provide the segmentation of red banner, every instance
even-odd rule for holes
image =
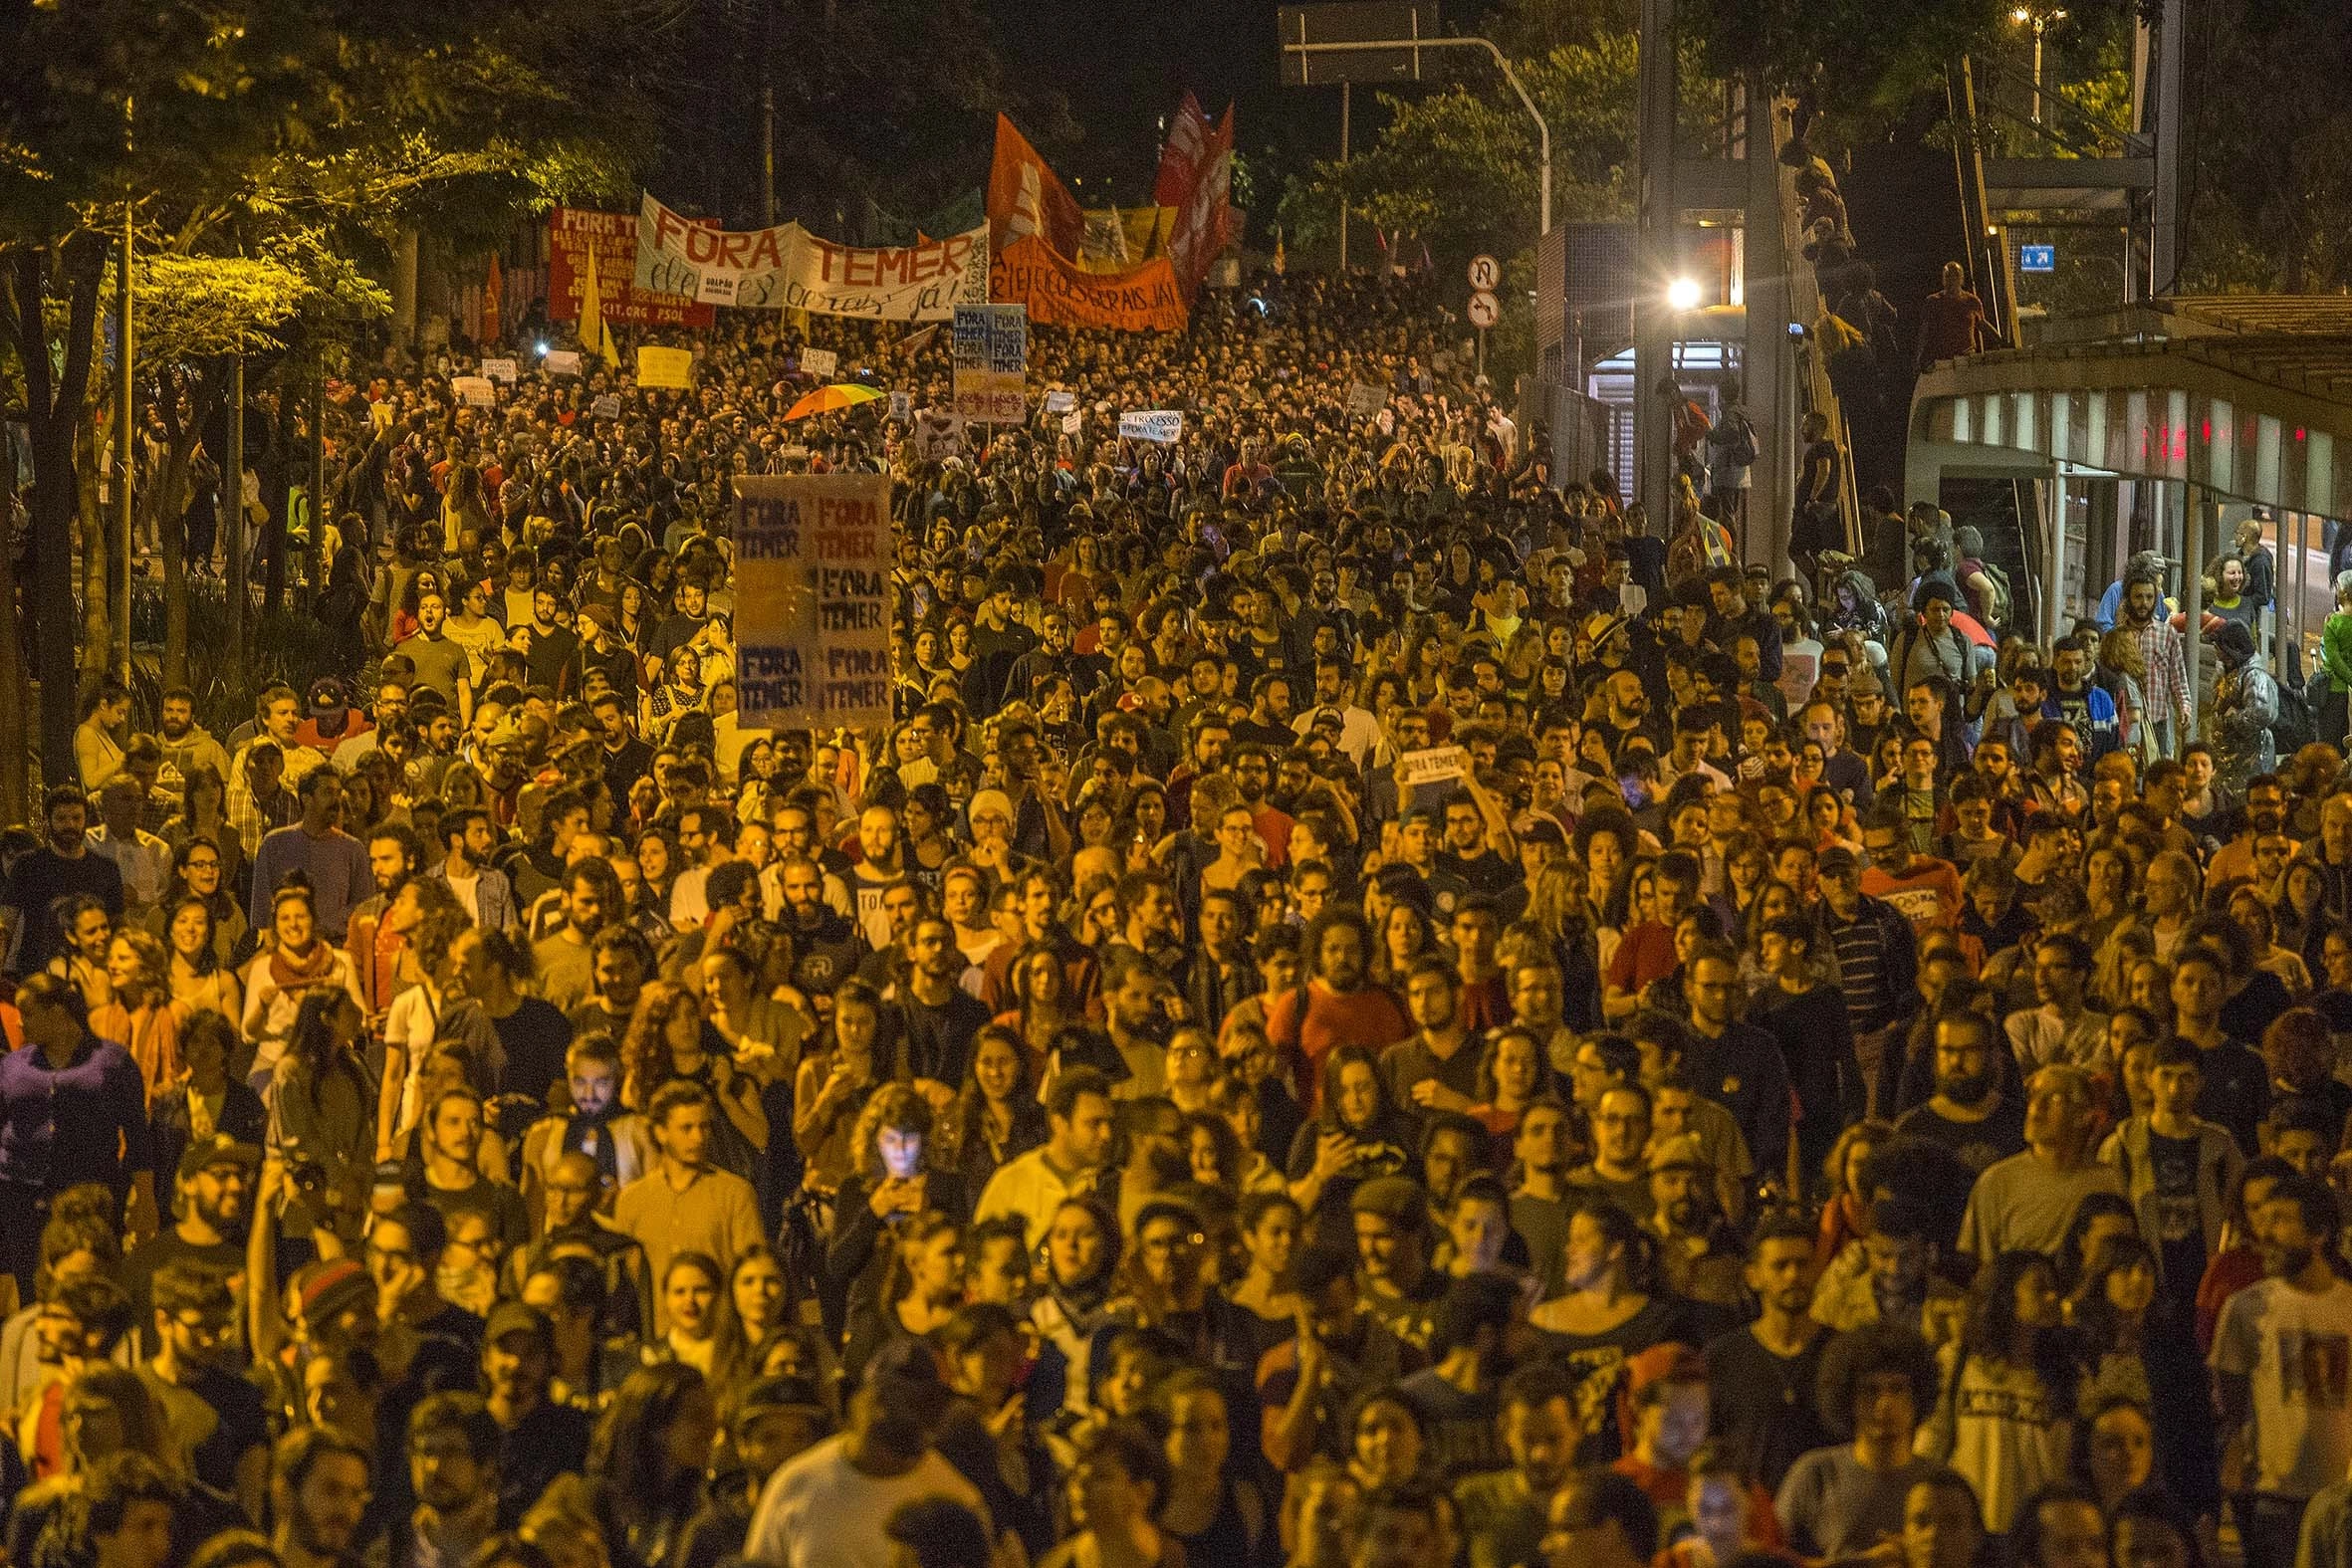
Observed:
[[[551,319],[576,322],[581,315],[583,281],[591,247],[594,254],[603,321],[608,325],[710,327],[714,320],[714,307],[678,296],[654,293],[634,288],[639,219],[635,213],[613,213],[558,207],[551,213],[548,300]]]
[[[1209,266],[1233,238],[1233,212],[1228,202],[1235,131],[1234,111],[1230,106],[1220,121],[1213,125],[1193,95],[1187,92],[1169,129],[1153,193],[1156,204],[1176,210],[1170,249],[1177,276],[1188,297],[1196,291]]]
[[[1026,304],[1032,323],[1130,331],[1183,331],[1187,317],[1187,294],[1180,286],[1169,257],[1159,257],[1120,274],[1090,273],[1050,249],[1038,235],[1029,232],[996,253],[992,266],[991,299],[1000,304]]]

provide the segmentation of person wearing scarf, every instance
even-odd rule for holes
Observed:
[[[1083,1413],[1091,1384],[1088,1367],[1094,1335],[1112,1321],[1108,1309],[1116,1282],[1122,1243],[1119,1229],[1109,1210],[1091,1197],[1066,1198],[1058,1208],[1046,1232],[1044,1285],[1030,1313],[1042,1340],[1038,1360],[1027,1386],[1030,1407],[1042,1422],[1058,1411]]]

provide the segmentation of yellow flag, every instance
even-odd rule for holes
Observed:
[[[1272,270],[1279,276],[1285,275],[1287,268],[1287,259],[1282,231],[1278,225],[1276,246],[1272,258]]]
[[[587,251],[587,267],[582,289],[582,304],[580,324],[580,337],[584,350],[593,353],[609,362],[617,359],[617,348],[603,320],[594,246],[590,245]]]

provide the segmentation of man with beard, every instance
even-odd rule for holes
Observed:
[[[2158,577],[2144,568],[2127,574],[2121,628],[2130,632],[2139,644],[2145,672],[2141,678],[2145,712],[2155,727],[2155,751],[2161,757],[2176,756],[2178,738],[2187,733],[2191,722],[2189,684],[2182,633],[2159,613],[2161,595]]]
[[[800,855],[782,863],[778,873],[781,900],[777,923],[790,935],[796,957],[792,981],[811,997],[829,997],[836,984],[856,971],[862,947],[857,927],[824,900],[824,875],[816,862]]]
[[[1757,1478],[1767,1490],[1776,1491],[1788,1468],[1805,1453],[1834,1441],[1819,1408],[1819,1368],[1830,1333],[1807,1313],[1819,1272],[1813,1261],[1813,1232],[1798,1216],[1781,1215],[1762,1222],[1749,1245],[1744,1278],[1760,1309],[1757,1320],[1714,1339],[1704,1348],[1711,1395],[1710,1428],[1729,1450],[1741,1473]]]
[[[1605,708],[1601,721],[1611,757],[1618,757],[1626,741],[1638,735],[1645,737],[1656,747],[1660,741],[1659,728],[1652,719],[1650,703],[1640,676],[1630,669],[1618,669],[1607,676],[1602,686]]]
[[[2209,886],[2221,887],[2255,875],[2255,845],[2263,838],[2283,831],[2286,818],[2286,792],[2282,782],[2275,773],[2261,773],[2248,780],[2243,790],[2243,807],[2235,835],[2215,852],[2206,869]]]
[[[163,756],[163,766],[182,783],[193,769],[210,767],[225,784],[230,775],[230,760],[226,749],[194,719],[194,693],[185,687],[173,687],[161,697],[157,737]]]
[[[2041,717],[2064,720],[2084,741],[2087,765],[2121,747],[2121,728],[2113,696],[2091,679],[2095,650],[2081,639],[2069,638],[2058,643],[2053,654],[2053,681],[2042,705]]]
[[[1012,700],[1027,702],[1034,700],[1041,683],[1055,676],[1066,675],[1088,693],[1097,682],[1079,680],[1079,672],[1071,661],[1071,634],[1068,612],[1057,604],[1047,608],[1041,618],[1042,640],[1019,657],[1011,666],[1008,690]]]
[[[1735,1308],[1745,1305],[1741,1291],[1742,1260],[1735,1233],[1715,1200],[1715,1170],[1704,1155],[1698,1137],[1687,1132],[1657,1137],[1646,1157],[1651,1215],[1648,1227],[1656,1240],[1662,1277],[1677,1298]]]
[[[145,1352],[158,1348],[149,1323],[151,1283],[163,1269],[176,1265],[198,1265],[219,1271],[225,1278],[242,1272],[245,1261],[245,1239],[253,1190],[262,1161],[262,1149],[222,1133],[190,1142],[178,1165],[174,1224],[131,1250],[123,1260],[119,1279],[131,1297]]]
[[[1934,1025],[1934,1096],[1903,1114],[1896,1127],[1904,1135],[1932,1140],[1952,1150],[1972,1172],[1980,1175],[1995,1163],[2024,1150],[2024,1109],[2003,1091],[1994,1058],[1995,1043],[1992,1022],[1974,1010],[1958,1010],[1939,1018]]]
[[[951,1097],[965,1080],[975,1034],[991,1017],[986,1006],[958,984],[968,966],[956,944],[953,925],[940,915],[917,915],[905,939],[909,966],[906,982],[891,1004],[898,1074],[937,1099]]]
[[[481,1397],[471,1393],[434,1393],[414,1408],[407,1425],[407,1461],[416,1506],[394,1529],[390,1568],[436,1568],[468,1561],[498,1528],[501,1496],[500,1467],[502,1433]]]
[[[1691,1005],[1691,1031],[1686,1067],[1699,1091],[1731,1111],[1738,1121],[1757,1169],[1768,1177],[1785,1171],[1791,1130],[1791,1098],[1786,1064],[1772,1035],[1740,1019],[1739,957],[1725,944],[1711,942],[1701,947],[1689,963],[1685,988]]]
[[[163,1417],[169,1443],[182,1470],[218,1493],[235,1497],[252,1521],[263,1518],[269,1463],[269,1424],[259,1387],[238,1375],[237,1303],[226,1274],[188,1260],[165,1265],[153,1278],[150,1329],[161,1348],[138,1375]]]
[[[1846,747],[1846,724],[1839,704],[1818,696],[1799,711],[1798,717],[1805,737],[1819,744],[1826,760],[1823,779],[1859,809],[1867,809],[1874,801],[1874,782],[1864,759]],[[1835,667],[1841,669],[1845,667],[1841,660]]]
[[[2251,1217],[2267,1276],[2233,1295],[2224,1306],[2211,1357],[2221,1408],[2222,1451],[2243,1464],[2245,1560],[2250,1563],[2292,1562],[2303,1512],[2315,1492],[2342,1479],[2352,1459],[2352,1401],[2346,1398],[2344,1371],[2352,1356],[2352,1289],[2331,1264],[2342,1220],[2335,1194],[2320,1181],[2293,1176],[2279,1181]],[[2236,1468],[2226,1456],[2225,1475]]]
[[[2048,932],[2031,946],[2031,972],[2037,1007],[2008,1013],[2003,1026],[2019,1069],[2028,1074],[2052,1062],[2064,1062],[2095,1069],[2107,1048],[2108,1013],[2087,1007],[2086,988],[2091,976],[2092,956],[2088,944],[2072,932]]]
[[[560,1473],[586,1470],[591,1423],[587,1412],[556,1403],[550,1397],[557,1350],[550,1318],[534,1307],[511,1299],[498,1305],[490,1315],[482,1352],[482,1376],[488,1392],[487,1409],[500,1429],[498,1526],[511,1529]]]
[[[422,869],[424,849],[413,828],[404,823],[388,821],[374,825],[365,842],[365,855],[373,887],[371,895],[353,907],[348,919],[346,948],[358,982],[366,1010],[372,1015],[387,1008],[402,984],[402,959],[408,944],[404,933],[386,926],[383,918],[407,881]]]
[[[79,894],[95,898],[106,908],[111,926],[120,920],[125,905],[121,875],[113,860],[92,851],[87,835],[88,811],[86,796],[77,784],[51,786],[44,796],[44,817],[48,832],[47,842],[17,858],[0,893],[0,916],[4,916],[16,951],[10,967],[16,974],[35,974],[69,951],[69,941],[55,914],[60,900]]]
[[[569,867],[563,888],[565,922],[557,931],[533,945],[533,968],[540,981],[540,994],[555,1008],[568,1012],[589,998],[594,976],[591,942],[620,905],[618,882],[607,861],[593,856]]]
[[[286,1568],[346,1568],[352,1554],[369,1496],[369,1458],[366,1451],[331,1426],[300,1426],[288,1432],[276,1444],[271,1466],[272,1513],[276,1521],[272,1547]]]
[[[1268,1039],[1281,1050],[1300,1052],[1306,1061],[1310,1111],[1318,1100],[1323,1059],[1341,1042],[1361,1043],[1377,1049],[1407,1037],[1412,1028],[1392,993],[1372,981],[1367,970],[1372,949],[1371,927],[1360,913],[1342,906],[1328,909],[1303,933],[1301,952],[1312,971],[1306,986],[1277,998],[1267,1010]]]

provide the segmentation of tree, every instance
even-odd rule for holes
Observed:
[[[34,458],[27,581],[22,596],[40,691],[42,756],[70,759],[74,724],[73,549],[85,503],[91,407],[109,248],[126,202],[134,204],[144,247],[199,265],[381,254],[385,237],[407,222],[504,225],[520,207],[580,179],[611,180],[651,145],[646,76],[661,73],[676,20],[657,0],[582,0],[562,7],[452,10],[379,0],[79,0],[73,5],[0,7],[0,359],[13,364]],[[184,273],[216,331],[246,332],[235,312],[283,305],[280,274],[223,268]],[[349,295],[311,267],[311,286],[282,318],[287,348],[319,353],[353,326]],[[18,596],[0,586],[0,683],[16,646]],[[0,755],[25,755],[10,716],[21,712],[12,683],[0,697]],[[24,780],[0,770],[0,808],[21,813]],[[173,382],[191,362],[163,359],[159,375]]]

